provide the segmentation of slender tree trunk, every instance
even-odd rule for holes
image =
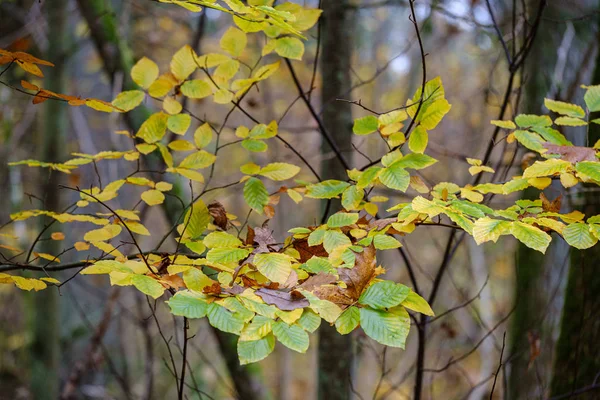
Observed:
[[[32,300],[33,310],[33,336],[31,346],[31,392],[34,399],[57,399],[59,386],[60,322],[59,292],[54,288],[49,288],[34,295]],[[55,0],[51,6],[47,3],[45,12],[48,17],[49,32],[48,33],[49,43],[47,59],[55,60],[55,67],[47,70],[45,85],[49,90],[59,93],[65,92],[66,70],[64,61],[67,44],[67,0]],[[67,120],[66,107],[63,103],[55,101],[47,101],[44,108],[43,129],[39,159],[48,162],[62,162],[66,159],[65,144],[67,140]],[[61,193],[59,186],[62,173],[55,171],[48,171],[49,176],[42,172],[40,185],[45,195],[45,209],[58,212],[61,207]],[[40,252],[56,255],[61,249],[58,241],[46,240],[40,243]],[[59,227],[58,223],[53,228],[54,233]]]
[[[544,348],[552,348],[551,332],[546,322],[542,322],[540,315],[550,299],[545,269],[549,269],[560,261],[564,263],[565,255],[555,249],[555,242],[545,255],[519,243],[517,250],[515,264],[515,300],[517,304],[511,323],[509,338],[511,354],[516,354],[510,363],[509,391],[508,399],[523,399],[540,396],[540,387],[537,383],[539,375],[545,380],[549,375],[551,364],[551,350],[541,353],[533,365],[532,361],[530,343],[535,344],[539,341]],[[548,94],[552,85],[553,70],[557,61],[557,50],[560,44],[560,38],[556,39],[556,26],[544,21],[540,25],[536,41],[527,60],[524,70],[525,79],[524,102],[520,112],[527,114],[539,114],[543,112],[543,100]],[[524,191],[523,199],[534,200],[539,199],[540,191],[531,187]],[[537,1],[530,1],[528,6],[532,9],[537,6]],[[553,13],[550,8],[546,13]]]
[[[352,36],[351,12],[347,11],[348,0],[326,1],[321,2],[323,10],[321,36],[322,47],[321,54],[321,67],[322,87],[321,98],[323,106],[323,124],[343,153],[350,154],[352,137],[352,113],[350,104],[334,100],[347,93],[351,86],[350,67],[352,48]],[[327,400],[346,399],[350,398],[350,382],[353,357],[353,343],[350,335],[340,336],[336,329],[328,324],[322,324],[319,330],[318,363],[318,399]],[[323,179],[347,179],[346,172],[339,160],[330,153],[331,149],[327,144],[323,143],[322,154],[323,152],[322,171]],[[340,205],[335,201],[329,211],[334,212],[340,209]]]
[[[573,394],[570,398],[583,388],[584,392],[577,395],[577,399],[587,400],[598,399],[600,395],[600,388],[598,376],[600,369],[600,275],[597,270],[600,257],[600,244],[583,251],[571,250],[571,263],[569,272],[562,316],[560,336],[557,345],[551,389],[551,396],[557,396]],[[583,193],[576,199],[581,206],[577,207],[588,216],[600,215],[600,201],[597,192]],[[590,123],[588,141],[590,146],[600,139],[600,126]],[[592,84],[600,84],[600,50],[597,56],[595,69],[592,79]],[[600,112],[591,114],[590,119],[600,118]],[[595,389],[585,389],[585,386],[596,385]],[[597,25],[600,29],[600,17]]]

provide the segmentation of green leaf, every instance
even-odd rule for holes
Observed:
[[[343,247],[348,247],[352,244],[350,238],[343,233],[339,231],[335,230],[327,230],[324,235],[323,242],[323,246],[330,255],[336,248]]]
[[[262,182],[256,178],[252,177],[247,180],[245,185],[243,191],[244,198],[247,204],[257,213],[262,215],[264,207],[268,204],[269,196],[267,190]]]
[[[250,254],[251,250],[239,248],[213,248],[207,252],[206,259],[211,262],[222,263],[236,263],[245,258]]]
[[[301,294],[308,300],[312,309],[319,314],[321,318],[332,324],[337,320],[342,313],[342,309],[337,305],[331,301],[325,300],[320,299],[312,293],[305,290],[300,290]]]
[[[587,107],[590,112],[595,112],[600,111],[600,85],[593,86],[587,87],[587,90],[584,96],[584,98]]]
[[[241,333],[239,341],[255,341],[261,339],[266,336],[271,332],[274,321],[273,319],[259,315],[256,315],[250,323],[245,326]]]
[[[571,168],[571,163],[563,160],[557,159],[549,159],[544,161],[537,161],[529,167],[524,171],[523,176],[525,178],[544,177],[554,175],[554,174],[567,172],[568,169]]]
[[[434,316],[434,313],[427,301],[415,292],[411,290],[407,297],[402,301],[401,305],[406,308],[430,316]]]
[[[511,222],[510,233],[521,242],[528,247],[541,252],[541,253],[545,253],[546,250],[551,241],[551,236],[540,229],[521,222],[515,221]]]
[[[345,310],[335,322],[336,329],[340,334],[345,335],[351,332],[358,327],[360,320],[360,312],[358,308],[353,305]]]
[[[377,310],[369,308],[360,308],[360,322],[361,326],[367,335],[376,341],[387,346],[394,347],[404,348],[410,327],[410,318],[404,307],[398,307],[386,312],[381,310]]]
[[[141,126],[136,135],[138,137],[142,139],[147,143],[154,143],[160,141],[164,136],[166,132],[167,128],[168,115],[162,112],[157,112],[159,113],[152,114]]]
[[[276,322],[273,326],[273,332],[275,336],[282,344],[291,349],[300,353],[305,353],[309,345],[309,336],[307,332],[298,325],[289,325],[283,322]]]
[[[408,146],[411,151],[415,153],[423,153],[427,147],[428,141],[428,134],[426,130],[421,124],[414,129],[409,138]]]
[[[268,146],[265,142],[261,140],[251,139],[244,139],[241,143],[242,147],[243,147],[247,150],[253,152],[264,152],[267,150]]]
[[[212,232],[205,237],[203,241],[207,248],[234,248],[242,246],[242,241],[235,236],[225,232]]]
[[[581,250],[590,248],[596,244],[598,240],[595,236],[593,236],[588,225],[584,223],[572,223],[563,229],[562,233],[565,240],[569,245]]]
[[[224,332],[233,333],[239,335],[244,326],[244,321],[236,313],[232,313],[222,306],[214,302],[209,305],[208,313],[207,313],[210,325]]]
[[[201,99],[212,95],[212,89],[211,85],[207,82],[202,80],[196,79],[198,80],[190,80],[183,83],[180,88],[182,94],[188,98],[197,99]]]
[[[600,162],[587,161],[583,161],[576,164],[576,171],[596,181],[600,181]]]
[[[374,236],[373,241],[374,247],[379,250],[393,249],[401,247],[401,243],[393,237],[383,234]]]
[[[266,177],[273,180],[277,181],[281,181],[289,179],[297,175],[300,171],[300,167],[292,164],[278,162],[268,164],[259,171],[258,174]]]
[[[132,110],[141,104],[145,97],[145,93],[139,90],[132,90],[119,93],[116,98],[112,102],[111,104],[125,112]]]
[[[226,51],[234,57],[240,56],[246,46],[247,42],[247,38],[246,34],[242,31],[234,27],[230,27],[223,35],[220,41],[220,45],[222,49]]]
[[[197,200],[187,212],[183,223],[179,226],[181,230],[178,227],[178,231],[181,235],[185,226],[185,233],[184,237],[191,239],[195,239],[201,236],[207,228],[210,221],[210,215],[207,207],[202,200]]]
[[[545,141],[541,136],[535,133],[527,131],[519,130],[514,131],[514,135],[518,142],[527,148],[534,151],[541,153],[546,150],[543,144]]]
[[[587,122],[583,120],[577,118],[571,117],[560,117],[555,119],[554,123],[557,125],[568,126],[586,126]]]
[[[148,276],[144,275],[133,275],[131,279],[132,284],[139,290],[143,293],[155,299],[159,298],[163,294],[165,289],[159,282],[152,278]]]
[[[354,120],[353,130],[354,134],[359,135],[367,135],[377,131],[378,127],[378,119],[374,116],[370,115]]]
[[[545,115],[541,116],[535,115],[520,114],[514,119],[517,125],[522,128],[527,128],[536,126],[539,127],[546,127],[552,125],[552,121],[549,116]]]
[[[187,291],[179,291],[171,299],[167,301],[173,315],[179,316],[183,316],[187,318],[203,318],[207,313],[209,306],[203,296]]]
[[[561,145],[566,145],[570,146],[573,144],[568,140],[558,131],[552,128],[548,127],[533,127],[530,129],[539,134],[547,141],[554,144]]]
[[[377,166],[373,166],[368,168],[360,174],[356,185],[359,189],[363,189],[368,186],[372,184],[374,180],[378,177],[382,170],[382,168]]]
[[[366,289],[361,295],[359,299],[359,303],[378,309],[383,309],[398,306],[408,295],[411,289],[406,286],[395,283],[391,281],[381,281],[373,284]]]
[[[342,196],[342,200],[341,202],[343,207],[347,210],[354,210],[358,209],[362,200],[364,196],[364,191],[360,189],[354,185],[348,187],[343,191]]]
[[[238,341],[237,348],[240,364],[243,365],[259,361],[265,358],[274,350],[275,344],[275,339],[271,333],[265,337],[259,340],[253,341]]]
[[[183,280],[189,290],[195,291],[201,293],[206,286],[212,286],[215,282],[202,272],[200,268],[194,267],[183,272]]]
[[[393,166],[397,168],[408,168],[420,170],[432,165],[437,162],[437,160],[425,154],[411,153],[404,156],[390,165],[388,168]]]
[[[185,134],[191,123],[191,115],[183,113],[181,114],[172,115],[168,117],[167,126],[169,130],[176,134],[181,135],[185,135]]]
[[[348,213],[341,212],[334,214],[329,217],[326,225],[330,228],[338,228],[355,224],[359,218],[359,213]]]
[[[135,64],[131,70],[131,76],[133,81],[144,89],[148,89],[151,84],[156,80],[159,74],[159,69],[157,65],[151,60],[145,57],[143,57]]]
[[[290,256],[280,253],[261,253],[255,255],[253,262],[259,271],[266,277],[273,282],[284,284],[288,279],[292,269]]]
[[[428,130],[434,129],[441,121],[446,114],[451,110],[451,106],[446,99],[442,98],[435,101],[427,106],[424,111],[420,113],[418,117],[418,121],[420,121],[420,126]],[[424,134],[426,138],[427,133],[424,129]],[[427,143],[424,138],[422,141],[425,141],[425,147]],[[410,137],[409,139],[409,148],[410,146]],[[414,130],[411,136],[414,134]]]
[[[316,184],[312,184],[307,186],[306,197],[321,199],[327,199],[336,197],[344,191],[350,185],[349,183],[337,180],[327,180]]]
[[[579,106],[574,104],[548,99],[547,98],[544,100],[544,104],[548,110],[553,111],[559,114],[577,118],[584,118],[586,114],[584,110]]]
[[[290,59],[301,60],[304,53],[304,45],[302,41],[296,38],[292,37],[282,37],[284,38],[277,39],[275,45],[275,51],[279,56]]]
[[[304,309],[303,313],[297,322],[303,329],[311,333],[315,332],[319,327],[321,323],[321,319],[316,313],[309,309]]]
[[[410,174],[404,168],[401,163],[402,159],[399,160],[388,167],[383,169],[379,176],[379,179],[381,183],[390,188],[404,192],[408,189],[410,182]]]

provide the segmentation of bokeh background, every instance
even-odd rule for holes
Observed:
[[[423,399],[549,398],[557,359],[570,256],[568,248],[557,239],[545,257],[532,253],[510,238],[478,247],[470,237],[448,243],[450,231],[442,227],[425,227],[402,239],[422,293],[429,294],[441,267],[445,269],[433,309],[439,317],[428,323],[424,354]],[[494,130],[489,121],[498,117],[511,73],[490,14],[490,8],[508,46],[518,52],[533,29],[538,31],[525,63],[514,73],[506,119],[520,112],[541,113],[544,97],[581,103],[581,84],[592,84],[594,71],[600,69],[599,45],[600,5],[596,0],[549,0],[538,27],[534,23],[540,0],[417,0],[415,6],[425,51],[428,78],[441,76],[452,110],[431,136],[427,153],[441,161],[420,175],[430,185],[448,180],[463,186],[471,181],[465,157],[482,158]],[[166,340],[177,360],[181,354],[181,319],[173,318],[162,300],[155,305],[135,289],[110,287],[106,276],[76,276],[57,293],[25,293],[9,285],[0,286],[0,399],[35,399],[43,393],[62,393],[74,374],[79,377],[72,399],[170,399],[177,394]],[[0,0],[0,49],[28,52],[57,64],[40,83],[59,92],[110,100],[127,85],[131,61],[147,55],[165,71],[175,51],[189,43],[198,53],[219,52],[219,38],[232,23],[230,16],[211,9],[197,15],[174,5],[145,0]],[[369,114],[365,109],[339,99],[357,101],[380,112],[404,105],[422,82],[421,56],[407,0],[323,0],[326,20],[337,22],[310,29],[303,61],[291,62],[315,109],[326,121],[354,168],[386,153],[385,144],[372,135],[348,140],[352,119]],[[58,189],[55,184],[86,187],[95,182],[99,173],[107,183],[131,172],[127,163],[103,162],[66,177],[39,168],[7,167],[8,162],[76,152],[87,153],[131,148],[131,140],[113,131],[135,127],[136,119],[50,102],[34,106],[30,97],[0,85],[0,232],[18,237],[0,237],[3,245],[27,248],[42,229],[35,219],[8,224],[10,213],[50,204],[58,210],[77,200],[77,193]],[[206,320],[192,321],[187,398],[210,399],[317,399],[317,335],[312,335],[308,354],[297,354],[279,345],[268,359],[242,370],[223,350],[223,343],[232,338],[216,335]],[[260,121],[279,120],[281,135],[326,177],[340,168],[299,95],[287,68],[283,68],[243,99],[243,105]],[[418,348],[417,329],[413,328],[405,350],[384,348],[357,331],[352,334],[346,351],[354,355],[350,397],[354,399],[412,399]],[[268,153],[251,154],[235,144],[222,149],[213,182],[221,186],[240,178],[238,166],[247,162],[298,161],[286,147],[272,140]],[[324,205],[309,199],[297,205],[283,196],[269,225],[280,239],[289,228],[318,223]],[[520,173],[522,151],[498,138],[490,163],[499,168],[498,180]],[[204,201],[219,200],[229,212],[243,218],[248,212],[238,189],[213,190]],[[388,278],[411,286],[404,259],[391,250],[379,258]],[[205,100],[187,103],[192,112],[220,125],[232,108]],[[146,212],[144,222],[151,232],[165,232],[171,225],[168,213],[156,206]],[[235,109],[223,128],[223,142],[235,141],[234,128],[253,123]],[[576,365],[600,371],[598,356],[592,349],[575,348]],[[252,34],[242,60],[251,65],[257,61],[264,38]],[[381,212],[416,195],[410,190],[404,197],[379,188],[373,193],[390,198],[378,205]],[[598,315],[575,307],[564,316],[587,321],[582,330],[597,326]],[[119,208],[131,208],[138,202],[139,192],[130,188],[119,199]],[[64,243],[76,241],[85,233],[85,226],[69,225]],[[23,71],[12,69],[0,79],[18,86]],[[518,197],[496,196],[491,201],[495,207],[509,207]],[[570,139],[584,145],[585,130],[567,129]],[[327,84],[334,74],[343,77],[337,91]],[[160,234],[140,242],[145,249],[155,246]],[[576,207],[569,193],[563,193],[563,208]],[[551,200],[563,192],[554,186],[545,191]],[[575,389],[593,383],[575,375]],[[319,1],[293,1],[316,9]],[[264,218],[251,217],[250,226],[262,225]],[[443,262],[447,246],[453,252],[447,266]],[[76,261],[79,255],[68,253],[60,261]],[[170,237],[165,249],[173,251],[176,242]],[[63,281],[73,276],[69,270],[58,277]],[[305,168],[299,179],[313,179]],[[160,104],[147,101],[146,107],[160,109]],[[598,302],[598,294],[589,293],[588,300]]]

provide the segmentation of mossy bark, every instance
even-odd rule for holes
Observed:
[[[556,352],[551,390],[551,396],[560,396],[578,393],[577,399],[587,400],[598,399],[600,395],[600,387],[598,387],[598,375],[600,368],[600,276],[598,270],[598,260],[600,260],[600,244],[596,245],[590,249],[582,251],[572,249],[571,256],[571,263],[569,271],[562,317],[560,335],[556,348]],[[588,216],[600,214],[600,198],[597,192],[584,192],[576,199],[581,206],[577,207]],[[589,130],[588,143],[593,144],[600,139],[600,125],[591,124]],[[597,55],[596,64],[591,83],[596,85],[600,84],[600,54]],[[590,119],[600,118],[600,111],[591,114]],[[589,387],[596,384],[595,390]],[[597,33],[598,40],[600,40],[600,33]],[[600,27],[600,17],[597,25]]]
[[[351,22],[352,14],[348,9],[349,2],[345,0],[322,2],[323,13],[321,21],[321,54],[320,67],[322,83],[321,98],[323,110],[322,122],[343,154],[348,155],[352,149],[352,112],[350,103],[336,101],[337,98],[346,96],[351,86],[350,67],[352,51],[353,26]],[[350,335],[340,336],[334,327],[323,323],[319,330],[318,361],[318,398],[324,400],[350,399],[350,383],[353,358],[352,339]],[[332,150],[324,140],[322,146],[323,160],[321,164],[322,178],[347,180],[346,171],[339,159],[332,155]],[[331,214],[341,208],[339,202],[333,201],[329,210]]]
[[[31,304],[32,340],[30,347],[31,361],[31,372],[30,387],[32,398],[42,400],[58,398],[60,363],[60,313],[59,294],[55,287],[34,294]],[[59,94],[65,92],[66,68],[64,61],[67,44],[67,0],[55,0],[51,5],[46,5],[45,12],[48,17],[49,30],[48,35],[49,43],[46,59],[54,61],[55,67],[47,69],[44,87]],[[45,101],[41,124],[43,135],[39,152],[39,159],[48,162],[62,162],[66,159],[67,125],[67,108],[64,103],[56,101]],[[44,209],[59,211],[61,207],[61,191],[59,187],[63,175],[57,171],[49,171],[48,175],[41,173],[40,186],[44,195]],[[38,251],[55,255],[61,252],[60,242],[49,240],[40,241]],[[56,223],[51,231],[55,232],[61,227]],[[39,229],[49,220],[44,220]]]

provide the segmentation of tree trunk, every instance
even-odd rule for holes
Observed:
[[[33,399],[57,399],[59,386],[60,322],[59,293],[54,287],[34,294],[32,301],[33,308],[32,312],[33,334],[31,346],[31,391]],[[66,72],[64,61],[67,44],[67,0],[55,0],[51,6],[47,4],[45,12],[47,16],[49,45],[46,59],[54,61],[56,67],[48,69],[44,87],[60,94],[65,92]],[[67,125],[66,104],[56,101],[44,102],[43,129],[39,159],[48,162],[62,162],[66,159]],[[40,185],[45,193],[45,209],[59,212],[61,207],[61,192],[59,188],[62,173],[50,170],[47,175],[42,172]],[[40,241],[39,252],[56,255],[61,251],[60,242],[51,240]],[[61,224],[54,224],[52,231],[56,232]],[[50,222],[45,219],[44,224]]]
[[[323,14],[321,21],[321,39],[322,45],[320,66],[322,82],[321,100],[323,105],[323,124],[343,154],[350,154],[352,137],[352,111],[349,103],[334,100],[345,95],[351,87],[350,68],[352,49],[352,25],[350,20],[352,13],[347,10],[348,0],[322,1]],[[322,324],[319,330],[318,361],[318,398],[324,400],[345,400],[350,398],[350,384],[353,355],[353,343],[350,335],[340,336],[336,329],[328,324]],[[331,147],[324,142],[322,146],[323,159],[321,164],[323,179],[332,179],[347,180],[346,172],[339,160],[330,153]],[[338,202],[332,202],[330,213],[337,211],[341,207]]]
[[[551,396],[558,396],[565,395],[570,398],[580,391],[577,399],[588,400],[597,399],[600,395],[600,388],[598,378],[600,367],[600,277],[597,270],[600,253],[600,244],[587,250],[581,251],[573,249],[571,253],[571,262],[569,272],[562,316],[560,336],[557,345],[553,377],[551,387]],[[576,200],[581,206],[577,207],[589,217],[600,213],[600,203],[597,192],[580,193]],[[590,124],[588,142],[590,146],[600,139],[600,125]],[[592,79],[592,84],[600,84],[600,52],[598,52],[595,69]],[[590,115],[590,120],[600,117],[600,112]],[[590,389],[589,385],[596,385]],[[600,28],[600,18],[598,24]]]

